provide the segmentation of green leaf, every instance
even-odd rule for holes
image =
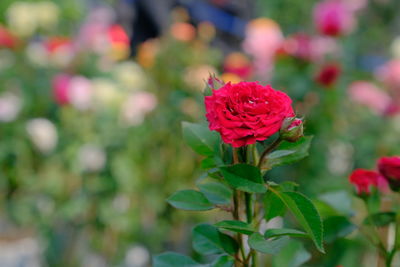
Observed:
[[[272,260],[272,266],[275,267],[299,267],[301,266],[311,258],[311,254],[306,250],[304,248],[303,244],[300,242],[296,240],[290,240],[289,244],[282,249],[279,253],[280,254],[274,255],[274,256]]]
[[[354,213],[352,206],[351,196],[348,192],[343,190],[344,191],[335,191],[327,192],[318,196],[318,198],[328,204],[336,210],[342,214],[350,215]]]
[[[394,212],[379,212],[368,216],[364,221],[365,226],[366,225],[370,225],[372,224],[379,227],[385,226],[396,221],[396,213]]]
[[[248,243],[251,248],[259,252],[267,254],[275,254],[277,253],[288,243],[289,239],[288,237],[283,237],[278,239],[272,240],[266,240],[262,235],[258,233],[253,233],[249,238]]]
[[[338,238],[344,237],[351,233],[352,231],[356,229],[356,226],[349,221],[346,217],[342,216],[333,216],[324,220],[324,239],[327,243],[332,242]]]
[[[215,154],[217,150],[220,139],[218,133],[210,131],[206,124],[198,124],[186,122],[183,122],[182,125],[183,136],[188,145],[196,152],[201,155],[207,156],[211,156]]]
[[[236,241],[230,236],[222,233],[214,226],[207,224],[200,224],[195,226],[192,232],[193,236],[193,247],[198,253],[206,255],[216,254],[220,254],[225,252],[231,255],[235,254],[238,248]]]
[[[245,192],[254,193],[262,193],[266,192],[266,187],[265,189],[264,182],[260,170],[256,167],[246,164],[235,164],[237,165],[220,167],[221,172],[228,183],[233,187],[237,189]]]
[[[286,208],[284,204],[281,199],[270,191],[266,191],[268,192],[264,195],[264,208],[265,212],[264,214],[264,218],[268,221],[276,217],[285,215],[286,209]]]
[[[314,242],[318,250],[324,253],[323,244],[323,225],[319,214],[317,210],[313,204],[308,198],[301,194],[296,192],[279,192],[274,189],[273,193],[277,194],[295,217],[300,224],[309,235]]]
[[[308,156],[308,151],[313,137],[311,136],[301,137],[297,142],[294,143],[283,141],[274,152],[270,153],[266,158],[266,167],[269,169],[273,167],[292,163],[300,160]]]
[[[224,220],[226,221],[222,221],[215,224],[218,228],[223,228],[223,229],[238,233],[249,235],[255,232],[255,230],[253,227],[246,223],[241,221],[231,220]]]
[[[279,229],[269,229],[264,233],[264,237],[267,238],[278,237],[283,236],[302,237],[308,237],[308,234],[302,231],[297,230],[295,229],[281,228]]]
[[[234,258],[230,257],[232,256],[225,255],[221,255],[223,256],[218,257],[214,262],[210,264],[210,267],[232,267],[234,263]]]
[[[209,201],[215,204],[230,204],[232,197],[233,193],[231,189],[227,186],[221,183],[217,182],[207,182],[209,183],[199,184],[197,185],[201,191]]]
[[[205,267],[205,266],[196,262],[192,259],[184,255],[172,252],[167,252],[161,254],[154,257],[153,258],[153,267],[174,267],[178,266],[183,267]]]
[[[203,193],[193,190],[182,190],[175,193],[167,199],[167,202],[176,208],[185,210],[200,211],[209,210],[215,207],[213,205],[203,194]]]

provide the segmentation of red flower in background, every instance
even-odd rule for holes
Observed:
[[[362,169],[357,169],[352,172],[352,173],[349,178],[350,183],[352,183],[355,187],[358,195],[364,194],[368,194],[367,195],[371,193],[371,188],[376,187],[382,189],[380,190],[385,190],[386,184],[383,178],[382,178],[378,172],[370,170]]]
[[[337,36],[344,35],[350,33],[353,29],[355,25],[354,12],[346,5],[345,1],[337,0],[325,0],[315,5],[314,11],[314,21],[316,25],[317,30],[322,34],[330,36]]]
[[[391,157],[383,157],[378,160],[378,168],[383,177],[385,177],[391,188],[396,191],[400,188],[400,156],[395,156]]]
[[[341,71],[341,69],[339,65],[335,63],[331,63],[322,67],[317,74],[315,79],[317,83],[318,83],[324,86],[329,87],[333,85],[337,80],[340,75]]]
[[[214,130],[220,133],[224,142],[230,144],[235,147],[239,147],[255,143],[257,141],[262,141],[279,131],[285,118],[295,116],[291,105],[292,101],[285,93],[275,90],[269,85],[263,86],[256,82],[242,82],[235,84],[228,83],[217,90],[213,90],[211,96],[205,96],[206,115],[209,125],[210,130]]]
[[[16,47],[18,43],[18,40],[16,36],[15,36],[9,31],[4,27],[3,28],[0,24],[0,47],[4,47],[12,49]]]
[[[108,37],[111,43],[114,44],[125,46],[128,46],[129,48],[130,42],[130,41],[129,37],[123,27],[117,24],[113,25],[108,29]]]
[[[69,37],[65,37],[60,36],[56,37],[52,37],[46,40],[44,44],[45,47],[47,51],[51,54],[55,53],[57,50],[62,49],[68,49],[72,48],[72,42],[70,38]]]

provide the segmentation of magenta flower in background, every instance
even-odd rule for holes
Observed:
[[[391,89],[400,89],[400,60],[392,60],[387,62],[383,65],[378,68],[377,69],[375,73],[376,77]]]
[[[383,177],[377,172],[372,170],[360,169],[355,169],[351,174],[349,178],[350,183],[354,185],[358,195],[365,194],[370,194],[373,187],[377,188],[381,191],[385,192],[388,190],[387,185],[387,183]]]
[[[330,63],[321,67],[321,68],[318,72],[315,78],[316,82],[323,86],[328,87],[330,87],[335,84],[341,73],[341,68],[339,64],[334,63]]]
[[[314,10],[314,22],[317,29],[321,34],[335,37],[348,34],[354,29],[356,21],[355,22],[354,11],[348,6],[347,6],[345,1],[337,0],[327,0],[319,2],[315,7]]]
[[[60,105],[66,105],[70,103],[69,91],[69,87],[70,83],[72,77],[70,75],[66,74],[59,74],[54,77],[52,81],[53,95],[56,102]]]

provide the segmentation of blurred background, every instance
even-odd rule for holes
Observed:
[[[294,180],[301,185],[299,190],[311,196],[320,209],[323,217],[356,215],[360,205],[352,196],[352,188],[348,185],[347,176],[355,167],[372,168],[378,156],[400,153],[400,18],[398,14],[400,0],[335,0],[313,1],[283,0],[33,0],[0,0],[0,266],[10,267],[41,266],[118,266],[141,267],[151,266],[151,255],[170,250],[191,254],[201,260],[190,248],[190,229],[196,222],[213,221],[219,215],[215,211],[202,214],[178,211],[167,205],[165,199],[175,190],[193,187],[201,174],[201,160],[182,142],[180,121],[204,121],[203,95],[204,81],[210,73],[215,73],[225,81],[256,80],[288,93],[293,100],[297,114],[306,118],[306,134],[314,136],[309,157],[288,167],[275,169],[267,175],[275,181]],[[296,254],[309,259],[304,266],[369,266],[374,255],[366,241],[356,233],[327,231],[327,255],[317,254],[309,243],[272,259],[272,266],[285,267],[281,260]]]

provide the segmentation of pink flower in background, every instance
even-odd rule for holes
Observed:
[[[317,30],[322,34],[330,36],[336,36],[345,35],[351,32],[354,28],[356,22],[354,16],[354,12],[347,6],[345,1],[337,0],[325,0],[316,4],[314,10],[314,20]]]
[[[86,110],[90,108],[91,107],[93,95],[92,84],[90,80],[83,76],[73,76],[69,82],[68,88],[67,92],[68,98],[72,106],[79,110]]]
[[[391,105],[392,101],[390,96],[385,92],[379,88],[374,84],[370,82],[364,81],[356,81],[349,85],[348,91],[351,100],[362,105],[366,106],[376,113],[381,115],[385,113]]]
[[[254,63],[256,72],[261,75],[269,75],[273,68],[273,64],[276,52],[281,45],[284,39],[282,33],[278,24],[270,19],[264,18],[260,18],[252,21],[247,25],[245,39],[243,43],[243,50],[254,58]]]
[[[323,66],[321,68],[318,72],[315,78],[316,82],[323,86],[330,87],[335,84],[340,75],[341,71],[340,65],[339,65],[335,63],[331,63]]]
[[[286,54],[302,60],[309,61],[311,61],[313,57],[312,37],[310,35],[303,33],[297,33],[293,35],[288,37],[283,43],[282,47],[279,49],[278,53],[281,54]]]
[[[57,52],[58,50],[62,49],[67,50],[72,49],[72,42],[70,38],[69,37],[59,36],[55,36],[57,37],[52,37],[48,39],[44,42],[44,45],[48,53],[52,54]]]
[[[378,68],[375,73],[377,78],[381,81],[387,86],[392,89],[400,89],[400,60],[393,60],[386,63]]]
[[[122,120],[126,123],[131,126],[139,125],[144,121],[145,115],[155,109],[157,105],[157,100],[154,94],[147,92],[136,92],[130,95],[122,107],[121,114]]]
[[[59,74],[54,77],[52,81],[53,95],[56,102],[60,105],[66,105],[70,103],[69,91],[69,87],[70,83],[72,77],[70,75],[66,74]]]
[[[296,33],[286,38],[279,50],[277,52],[278,56],[281,55],[289,55],[295,58],[306,61],[310,61],[315,62],[324,60],[328,56],[333,56],[339,53],[339,47],[336,42],[334,38],[323,36],[312,36],[305,33]]]

